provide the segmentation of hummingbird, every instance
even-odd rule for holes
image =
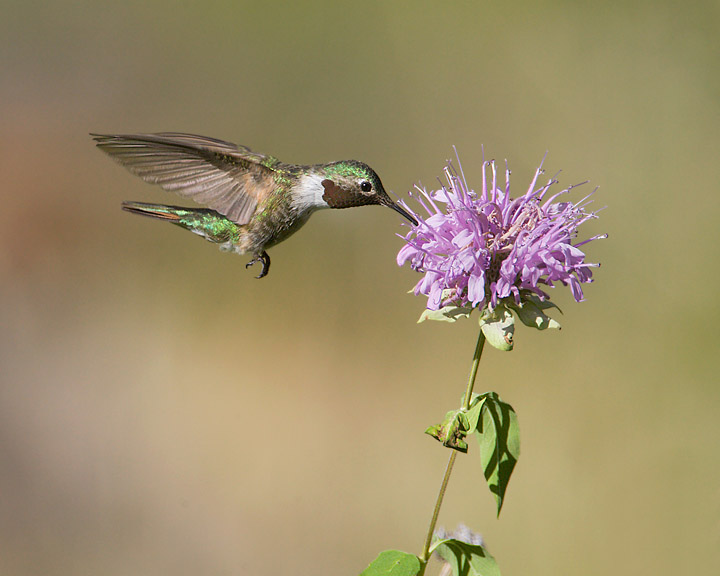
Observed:
[[[414,225],[419,223],[407,210],[392,201],[375,171],[365,163],[349,160],[313,165],[297,165],[284,163],[272,156],[256,153],[244,146],[208,137],[181,133],[92,135],[98,147],[143,180],[190,199],[206,208],[198,208],[124,201],[121,208],[129,212],[164,220],[191,231],[220,246],[221,250],[253,255],[246,268],[262,262],[262,269],[256,279],[268,275],[270,260],[267,249],[285,240],[303,226],[315,210],[328,208],[337,209],[368,205],[382,205],[393,209]]]

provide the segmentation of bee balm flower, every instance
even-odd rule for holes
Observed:
[[[498,183],[495,161],[482,164],[482,190],[478,193],[468,187],[461,169],[459,175],[450,162],[443,171],[447,183],[441,189],[429,192],[418,187],[415,198],[427,215],[415,213],[418,223],[403,237],[406,243],[397,255],[398,266],[410,262],[411,267],[424,275],[414,288],[414,294],[427,296],[427,311],[421,318],[452,320],[477,308],[483,312],[483,318],[507,316],[509,307],[527,324],[540,328],[559,326],[544,315],[542,310],[552,305],[544,288],[559,283],[569,286],[576,301],[583,301],[582,284],[592,282],[591,269],[599,264],[587,263],[581,247],[592,240],[606,236],[600,235],[577,242],[577,230],[582,223],[598,216],[586,210],[591,194],[576,203],[560,200],[573,186],[550,195],[549,190],[558,181],[553,178],[543,185],[536,184],[543,172],[541,163],[525,195],[514,198],[510,194],[510,170],[505,170],[505,183]],[[404,200],[402,206],[414,213]]]

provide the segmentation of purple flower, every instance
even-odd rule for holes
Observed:
[[[576,301],[583,301],[582,284],[592,282],[591,269],[599,264],[587,263],[581,247],[592,240],[606,236],[600,235],[581,241],[576,240],[578,226],[597,215],[586,210],[591,194],[576,203],[558,200],[571,190],[572,186],[552,195],[547,194],[557,180],[553,178],[543,185],[537,185],[538,178],[543,174],[541,163],[526,193],[516,198],[511,197],[509,171],[506,167],[504,183],[498,182],[495,161],[484,162],[482,169],[482,190],[478,193],[469,188],[458,160],[459,174],[450,162],[443,171],[447,182],[440,190],[430,192],[416,186],[419,195],[410,193],[428,215],[415,214],[403,199],[399,202],[417,217],[418,223],[403,237],[407,244],[398,252],[397,261],[400,267],[409,261],[412,268],[424,274],[413,290],[428,297],[427,306],[428,310],[438,310],[445,307],[494,310],[502,300],[514,308],[529,299],[536,304],[550,299],[543,289],[558,282],[569,286]]]

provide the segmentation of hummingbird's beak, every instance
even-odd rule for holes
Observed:
[[[388,197],[386,198],[380,197],[380,204],[388,207],[392,209],[397,212],[409,221],[415,226],[418,226],[418,221],[406,210],[398,204],[394,202]]]

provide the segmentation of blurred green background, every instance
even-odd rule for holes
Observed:
[[[378,170],[387,188],[403,196],[418,180],[431,187],[457,145],[468,179],[478,185],[482,155],[511,163],[515,192],[523,191],[546,149],[548,174],[561,170],[561,185],[592,180],[575,198],[600,185],[594,206],[607,208],[583,233],[609,232],[611,238],[588,245],[589,259],[603,264],[579,306],[563,288],[553,294],[565,311],[562,333],[518,332],[512,355],[487,349],[476,389],[497,391],[518,411],[524,449],[498,521],[473,445],[457,465],[439,523],[452,530],[460,521],[483,534],[505,575],[710,574],[720,567],[720,391],[718,385],[719,259],[720,10],[716,2],[536,3],[442,2],[190,2],[5,2],[0,3],[0,176],[0,571],[3,575],[148,574],[357,574],[384,548],[419,552],[448,453],[422,431],[457,404],[465,385],[476,337],[476,322],[414,324],[425,302],[406,293],[418,275],[395,265],[400,217],[380,207],[318,213],[293,239],[272,249],[273,270],[260,282],[244,262],[177,228],[121,213],[121,200],[178,201],[127,173],[94,148],[87,132],[184,131],[224,138],[298,164],[360,158]]]

